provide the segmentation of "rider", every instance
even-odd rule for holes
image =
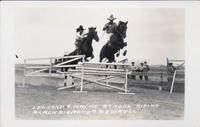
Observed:
[[[114,18],[114,16],[112,13],[109,18],[106,19],[110,21],[104,25],[103,30],[104,32],[106,29],[106,33],[107,33],[110,34],[108,33],[113,33],[117,26],[117,24],[113,21],[117,18]]]
[[[108,39],[111,40],[111,36],[112,36],[114,32],[118,32],[117,29],[117,25],[114,21],[116,18],[115,19],[113,14],[111,14],[109,18],[106,18],[110,21],[104,25],[103,30],[104,32],[105,30],[108,35]],[[123,42],[119,44],[118,41],[114,40],[111,41],[113,42],[109,41],[108,40],[108,45],[113,46],[110,44],[114,42],[116,47],[118,48],[116,49],[121,49],[121,44],[123,44]],[[119,51],[117,54],[117,58],[119,55]],[[124,57],[126,54],[126,52],[124,52]]]
[[[76,34],[77,32],[75,44],[76,48],[78,51],[79,52],[80,47],[81,43],[83,40],[83,39],[87,37],[87,35],[85,32],[84,34],[84,30],[85,30],[82,25],[80,25],[79,28],[76,29]]]
[[[111,14],[109,18],[106,19],[110,21],[104,25],[103,30],[103,31],[107,31],[106,32],[109,36],[109,40],[112,34],[113,34],[117,27],[117,25],[114,21],[116,18],[115,19],[113,14]]]

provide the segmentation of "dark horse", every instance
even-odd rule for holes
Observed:
[[[117,30],[114,30],[113,34],[110,38],[110,39],[102,48],[100,52],[100,58],[99,62],[103,62],[102,61],[105,57],[108,61],[108,63],[115,62],[115,53],[116,53],[122,49],[126,46],[128,45],[126,44],[128,43],[124,42],[124,38],[126,37],[127,25],[128,21],[126,22],[119,21],[118,25],[116,29]]]
[[[87,58],[91,57],[91,59],[94,57],[93,52],[92,43],[93,39],[98,42],[99,40],[99,38],[95,27],[91,27],[87,29],[89,29],[89,33],[88,31],[87,36],[88,37],[84,38],[79,47],[81,48],[77,49],[76,49],[70,53],[66,55],[63,56],[66,56],[82,55],[85,55],[85,61],[88,61]],[[69,60],[74,58],[63,58],[62,59],[58,59],[55,61],[55,65],[56,64]],[[68,65],[78,64],[79,60],[80,61],[82,60],[80,59],[73,61],[66,64],[62,64],[65,65],[69,64]],[[63,68],[60,70],[65,71],[69,70],[67,69],[69,68]]]
[[[99,40],[99,38],[95,27],[91,27],[90,26],[89,31],[87,35],[87,38],[83,39],[83,41],[80,46],[80,49],[77,50],[81,51],[77,54],[80,55],[85,55],[85,60],[88,61],[87,58],[91,57],[92,60],[94,57],[93,52],[92,41],[93,39],[98,42]]]

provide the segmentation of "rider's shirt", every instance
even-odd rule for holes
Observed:
[[[141,65],[140,64],[138,68],[137,66],[137,69],[139,72],[143,72],[145,67]]]
[[[106,24],[105,25],[103,29],[104,30],[106,30],[106,34],[107,33],[110,34],[108,33],[113,33],[117,27],[117,24],[113,22],[112,23],[110,22]]]
[[[133,65],[131,65],[131,69],[130,67],[131,71],[136,71],[137,70],[137,66]]]
[[[81,33],[77,33],[76,37],[76,41],[79,41],[88,36],[87,35],[86,33],[79,34]]]
[[[76,48],[80,47],[81,43],[81,42],[83,39],[84,38],[88,37],[87,36],[87,34],[85,33],[80,34],[79,31],[76,36],[75,44]]]

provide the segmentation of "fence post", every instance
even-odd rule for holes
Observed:
[[[109,80],[108,82],[109,79],[108,79],[106,80],[107,86],[109,84]],[[110,65],[109,64],[107,68],[110,69]],[[108,75],[105,76],[108,77]]]
[[[172,94],[174,85],[176,73],[176,69],[173,76],[172,84],[171,85],[170,94]]]
[[[68,78],[66,74],[64,74],[64,87],[68,86],[67,85],[67,78]]]
[[[127,89],[128,81],[128,69],[126,65],[126,69],[125,80],[125,93],[127,93]]]
[[[85,57],[82,58],[82,62],[81,75],[81,84],[80,91],[82,94],[83,88],[83,84],[84,72],[84,59]]]
[[[50,62],[49,69],[49,76],[51,76],[52,66],[52,58],[50,58]]]
[[[159,91],[162,91],[163,79],[163,73],[161,71],[160,76],[161,80],[159,88]]]
[[[167,56],[167,65],[168,67],[169,60]]]
[[[23,80],[22,87],[25,87],[25,83],[26,73],[26,59],[24,59],[24,69]]]

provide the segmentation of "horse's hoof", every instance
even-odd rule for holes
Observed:
[[[126,49],[123,53],[123,56],[126,56],[127,52],[127,51]]]
[[[120,53],[118,53],[117,52],[116,57],[119,57]]]
[[[127,42],[124,42],[124,46],[127,46]]]

